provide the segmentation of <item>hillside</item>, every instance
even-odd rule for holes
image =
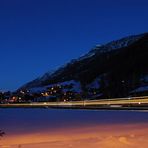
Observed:
[[[111,42],[101,46],[97,46],[91,50],[85,55],[77,59],[71,61],[65,65],[56,70],[52,72],[46,73],[42,76],[26,84],[19,89],[23,90],[38,91],[43,91],[52,86],[58,85],[59,84],[63,86],[67,85],[71,85],[70,90],[79,93],[83,94],[83,96],[93,98],[123,97],[132,95],[143,94],[147,94],[148,86],[148,63],[147,59],[148,55],[148,33],[140,34],[141,35],[130,36]],[[67,90],[63,90],[64,92]]]

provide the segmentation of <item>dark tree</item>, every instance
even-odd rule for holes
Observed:
[[[1,129],[0,132],[0,137],[3,137],[5,134]]]

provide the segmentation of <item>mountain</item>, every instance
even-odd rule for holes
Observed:
[[[19,89],[24,90],[42,90],[39,88],[45,89],[50,86],[53,86],[59,84],[63,85],[72,84],[73,88],[73,91],[85,93],[87,97],[118,97],[123,97],[135,94],[141,90],[145,90],[146,87],[148,87],[148,81],[144,80],[148,77],[148,59],[147,61],[148,53],[148,32],[143,34],[130,36],[114,41],[108,43],[103,45],[97,45],[85,55],[71,61],[65,65],[54,71],[46,73],[42,76],[26,84]]]

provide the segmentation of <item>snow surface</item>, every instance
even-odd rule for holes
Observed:
[[[79,61],[89,58],[94,56],[96,54],[94,52],[90,52],[80,57],[78,60]]]
[[[0,147],[3,148],[147,148],[148,144],[148,123],[147,112],[125,111],[112,111],[82,110],[42,109],[18,109],[0,109],[0,115],[1,119],[0,128],[7,134],[0,138]]]
[[[142,86],[132,91],[132,93],[137,92],[141,92],[148,91],[148,86]]]
[[[148,82],[148,75],[144,76],[142,79],[141,77],[141,81]]]
[[[132,44],[142,38],[145,34],[142,34],[138,35],[130,36],[114,41],[110,42],[110,43],[103,45],[104,47],[108,48],[108,52],[109,50],[113,50],[123,48],[128,46]]]

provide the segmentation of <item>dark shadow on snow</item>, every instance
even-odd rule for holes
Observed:
[[[5,135],[5,131],[4,133],[1,129],[0,132],[0,137],[3,137]]]

